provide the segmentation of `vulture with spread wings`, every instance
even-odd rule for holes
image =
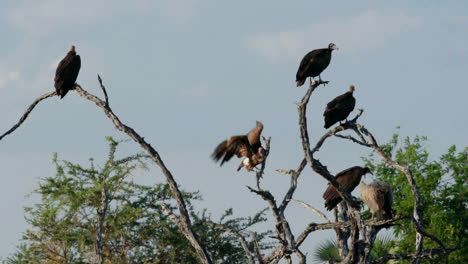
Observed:
[[[350,194],[360,182],[363,175],[368,173],[372,173],[368,167],[363,168],[359,166],[355,166],[342,171],[336,175],[336,181]],[[343,200],[334,186],[328,183],[328,187],[322,197],[325,199],[325,206],[327,210],[331,210]]]
[[[321,81],[320,75],[328,66],[330,64],[332,51],[338,49],[334,43],[330,43],[327,48],[313,50],[306,54],[300,63],[296,76],[296,81],[297,87],[302,86],[305,82],[308,77],[311,77],[310,81],[312,84],[312,79],[317,76],[319,76],[319,80]]]
[[[221,160],[220,166],[221,166],[228,161],[235,155],[239,158],[246,157],[239,166],[237,170],[239,171],[242,167],[245,167],[247,171],[251,171],[255,166],[262,163],[265,159],[266,155],[265,150],[261,145],[260,136],[262,132],[263,128],[263,124],[257,120],[255,129],[254,128],[245,135],[233,136],[222,142],[216,147],[211,157],[217,162],[217,161]]]
[[[324,117],[325,123],[324,127],[327,129],[333,125],[338,122],[346,119],[353,110],[355,106],[355,99],[353,96],[353,92],[355,91],[355,87],[351,84],[349,91],[337,97],[328,103],[325,110],[323,115]]]
[[[393,196],[392,189],[389,183],[380,181],[376,181],[366,185],[360,185],[360,191],[362,200],[369,208],[373,216],[378,218],[379,220],[390,219],[393,217],[392,212]]]
[[[80,70],[81,64],[80,56],[76,54],[75,50],[75,46],[71,46],[70,50],[67,54],[60,62],[56,70],[55,79],[55,88],[58,96],[62,98],[67,94],[69,90],[73,89]]]

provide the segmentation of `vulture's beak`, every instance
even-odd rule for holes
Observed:
[[[340,49],[336,46],[334,46],[333,50],[338,50]]]

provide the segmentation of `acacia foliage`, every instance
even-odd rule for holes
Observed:
[[[386,154],[398,163],[410,166],[420,191],[423,206],[424,224],[427,232],[436,236],[448,247],[460,246],[461,250],[451,253],[448,258],[448,263],[459,264],[465,263],[468,258],[468,203],[468,147],[460,150],[454,145],[449,148],[447,152],[437,159],[431,159],[430,154],[426,145],[427,137],[417,136],[412,139],[407,137],[402,140],[396,133],[389,142],[380,146]],[[393,208],[399,214],[413,215],[414,199],[410,187],[406,182],[406,178],[404,174],[371,155],[364,159],[378,180],[386,181],[392,185],[394,198]],[[398,252],[402,253],[414,250],[415,230],[410,221],[402,221],[393,227],[394,234],[399,241],[398,246]],[[425,239],[425,248],[439,247],[433,240]],[[440,263],[441,260],[423,260],[423,263]]]
[[[156,263],[160,264],[179,263],[199,263],[198,256],[191,245],[179,231],[178,226],[169,219],[158,204],[163,203],[177,213],[168,184],[157,184],[150,186],[136,184],[132,178],[141,169],[145,169],[147,156],[140,153],[120,158],[116,157],[117,148],[120,143],[108,137],[110,147],[107,161],[101,166],[96,164],[92,158],[86,167],[69,161],[61,160],[55,154],[53,161],[56,167],[56,176],[44,178],[36,192],[40,197],[40,202],[31,207],[25,208],[27,222],[30,226],[24,233],[22,243],[14,254],[3,262],[8,264],[63,263],[77,264],[82,263],[90,263],[95,253],[97,225],[99,212],[103,210],[102,203],[103,196],[107,205],[104,219],[103,240],[103,255],[104,263]],[[200,224],[204,222],[214,222],[206,210],[196,212],[192,202],[202,199],[197,192],[182,192],[187,203],[194,225],[194,230],[199,236],[201,241],[212,254],[213,263],[247,263],[246,256],[238,240],[213,227]],[[229,208],[217,222],[249,237],[248,229],[258,223],[265,221],[264,210],[251,217],[241,218],[233,217],[233,211]],[[262,250],[271,247],[263,240],[270,232],[256,234]],[[253,242],[249,240],[249,247],[253,252]]]

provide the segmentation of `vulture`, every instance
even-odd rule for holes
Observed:
[[[336,179],[339,184],[344,187],[345,190],[350,194],[360,182],[363,175],[368,173],[372,173],[368,167],[363,168],[359,166],[355,166],[342,171],[336,175]],[[336,207],[337,204],[343,200],[333,185],[329,184],[328,183],[328,187],[322,197],[325,199],[325,206],[327,210],[331,210]]]
[[[66,95],[68,91],[74,88],[75,84],[81,65],[80,55],[76,55],[75,46],[71,46],[70,50],[64,58],[60,62],[56,70],[55,79],[55,87],[57,95],[62,98]]]
[[[328,66],[330,64],[332,51],[338,49],[336,45],[332,43],[330,43],[327,48],[320,49],[316,49],[311,51],[305,55],[301,62],[296,75],[296,81],[297,87],[301,86],[305,83],[306,77],[310,77],[311,84],[314,77],[319,76],[319,80],[321,80],[320,75]]]
[[[376,181],[366,185],[362,184],[360,187],[360,191],[362,200],[369,208],[371,212],[373,217],[377,217],[379,220],[390,219],[392,218],[392,208],[393,198],[392,189],[389,183],[380,181]]]
[[[225,163],[223,162],[229,161],[236,154],[238,158],[245,157],[245,158],[239,166],[237,170],[238,171],[243,167],[245,167],[247,171],[251,171],[255,166],[262,163],[265,159],[266,155],[265,150],[261,145],[260,136],[262,132],[263,128],[263,124],[257,120],[255,129],[254,128],[245,135],[233,136],[222,142],[216,147],[211,157],[216,162],[221,160],[220,167]]]
[[[337,97],[328,103],[325,110],[323,115],[325,122],[324,128],[328,129],[330,127],[336,123],[340,121],[345,120],[353,110],[355,106],[355,98],[353,97],[353,93],[355,89],[354,85],[350,85],[349,91]]]

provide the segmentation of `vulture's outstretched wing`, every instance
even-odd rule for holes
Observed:
[[[248,141],[250,145],[253,152],[257,152],[258,150],[258,148],[262,147],[261,144],[260,136],[262,132],[263,128],[263,124],[260,121],[256,121],[256,127],[249,131],[247,135]]]
[[[223,166],[224,162],[228,161],[235,155],[238,157],[252,157],[252,151],[249,142],[248,137],[244,135],[240,136],[234,136],[220,143],[215,149],[211,156],[213,160],[217,161],[221,160],[220,166]]]

